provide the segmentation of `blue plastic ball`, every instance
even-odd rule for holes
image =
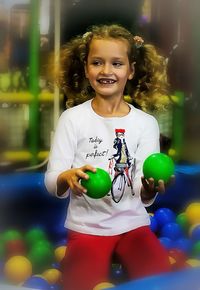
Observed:
[[[150,227],[151,231],[156,232],[158,231],[158,224],[156,218],[154,216],[150,216]]]
[[[25,283],[23,285],[24,287],[36,289],[45,290],[51,290],[50,285],[46,280],[40,277],[34,276],[32,276],[32,277],[25,281]]]
[[[176,216],[174,212],[168,208],[161,208],[157,210],[156,210],[154,214],[154,216],[159,226],[160,227],[161,227],[168,223],[174,222],[176,218]]]
[[[171,239],[166,237],[160,237],[159,240],[164,247],[164,248],[168,250],[172,248],[173,247],[173,243]]]
[[[174,248],[176,248],[186,253],[186,254],[190,254],[190,253],[192,249],[192,244],[191,240],[190,240],[187,238],[179,238],[178,240],[174,241]]]
[[[163,226],[160,233],[162,237],[167,237],[174,241],[175,240],[176,240],[181,237],[182,237],[183,233],[181,228],[177,223],[171,222],[172,223],[167,223],[167,224]]]

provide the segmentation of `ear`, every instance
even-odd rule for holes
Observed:
[[[87,64],[85,61],[84,64],[85,77],[88,78]]]
[[[133,62],[132,64],[131,62],[130,69],[130,73],[128,77],[128,81],[129,80],[133,79],[135,72],[135,67],[134,66],[135,62]]]

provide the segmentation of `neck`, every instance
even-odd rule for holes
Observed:
[[[125,116],[129,113],[130,109],[130,108],[126,102],[124,101],[123,96],[120,98],[114,99],[116,98],[111,99],[106,97],[104,98],[98,96],[94,96],[96,97],[92,100],[92,107],[95,112],[99,115],[106,117],[120,117]]]

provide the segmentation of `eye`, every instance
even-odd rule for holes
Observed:
[[[92,62],[92,65],[97,66],[99,66],[103,63],[101,61],[97,60],[96,60]]]
[[[113,62],[113,66],[116,67],[121,67],[123,64],[120,62]]]

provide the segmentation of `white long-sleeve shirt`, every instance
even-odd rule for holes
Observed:
[[[101,168],[109,172],[113,183],[111,192],[103,198],[99,199],[92,199],[85,194],[78,196],[72,193],[70,188],[62,197],[70,195],[70,199],[65,226],[70,229],[78,232],[97,235],[114,235],[126,232],[139,227],[149,224],[149,217],[140,196],[142,169],[143,162],[147,156],[155,152],[159,152],[159,131],[158,124],[154,117],[130,105],[130,111],[125,117],[103,117],[95,113],[91,105],[91,99],[82,104],[66,110],[62,114],[58,123],[50,153],[48,167],[45,177],[45,183],[49,192],[56,195],[56,185],[59,174],[66,170],[83,166],[86,164]]]

